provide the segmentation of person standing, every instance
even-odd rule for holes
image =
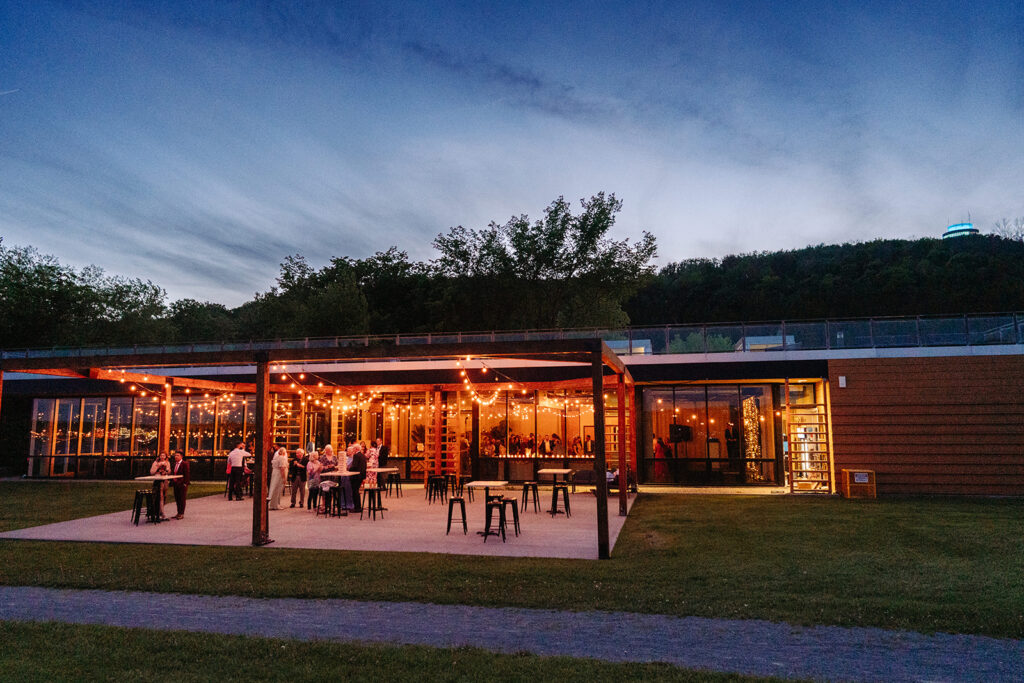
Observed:
[[[170,462],[166,452],[161,452],[151,466],[150,475],[167,475],[171,474]],[[160,482],[159,489],[159,499],[157,502],[160,519],[166,519],[163,513],[167,488],[168,485],[166,480]]]
[[[268,509],[272,510],[276,510],[280,509],[282,495],[287,475],[288,463],[287,452],[284,447],[279,447],[275,453],[271,462],[271,476],[269,488],[268,499],[269,504]]]
[[[305,487],[307,476],[307,466],[309,462],[309,456],[301,449],[296,449],[295,458],[290,462],[289,469],[289,480],[292,486],[291,493],[291,508],[296,507],[296,495],[298,495],[300,509],[305,506]],[[311,453],[316,455],[316,450]]]
[[[251,454],[245,450],[245,442],[239,442],[236,447],[228,454],[227,459],[229,482],[229,500],[235,499],[242,500],[242,489],[245,467],[245,460],[251,457]]]
[[[377,467],[382,468],[387,467],[388,458],[390,450],[389,446],[385,444],[383,438],[378,438],[377,441],[378,463]],[[393,476],[397,478],[397,473],[393,474],[386,474],[382,477],[384,478],[378,477],[381,486],[386,486],[389,478]]]
[[[379,457],[377,448],[375,446],[371,446],[367,452],[367,468],[379,468]],[[377,487],[377,472],[368,472],[365,479],[367,487]]]
[[[318,454],[314,451],[310,456],[306,467],[308,492],[307,499],[307,509],[315,509],[318,504],[319,498],[319,488],[321,481],[320,475],[322,468]]]
[[[361,512],[361,503],[359,491],[365,477],[366,477],[367,461],[366,455],[361,450],[357,448],[353,455],[352,463],[349,468],[354,474],[350,477],[352,496],[353,494],[353,512]]]
[[[181,520],[184,515],[186,505],[187,493],[190,482],[190,463],[185,460],[181,451],[174,452],[174,460],[172,468],[172,474],[181,475],[180,479],[172,480],[172,484],[177,512],[174,519]]]

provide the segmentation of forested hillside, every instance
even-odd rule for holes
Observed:
[[[427,262],[410,261],[406,253],[395,247],[362,260],[340,256],[316,270],[300,255],[285,257],[276,285],[237,308],[186,299],[168,303],[164,290],[153,282],[107,275],[95,268],[75,270],[28,247],[9,247],[0,242],[0,348],[216,340],[588,326],[610,326],[859,316],[1024,311],[1024,240],[985,235],[954,239],[886,240],[684,261],[654,270],[655,240],[647,234],[637,243],[606,238],[621,204],[613,195],[599,194],[581,202],[581,211],[575,214],[561,197],[550,205],[541,219],[533,221],[522,215],[477,231],[456,227],[434,240],[438,258]]]
[[[666,265],[625,307],[633,324],[799,319],[829,317],[1012,311],[1024,309],[1024,242],[995,236],[973,236],[953,239],[883,240],[853,244],[815,246],[797,250],[728,256],[721,259],[694,259]]]

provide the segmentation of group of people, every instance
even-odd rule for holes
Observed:
[[[290,455],[285,447],[279,446],[275,448],[270,464],[270,478],[268,496],[268,510],[282,509],[285,483],[291,483],[290,507],[311,510],[318,507],[323,474],[336,471],[352,472],[350,476],[340,477],[337,485],[344,488],[344,507],[354,512],[361,512],[360,490],[362,486],[377,487],[377,473],[367,469],[386,466],[390,448],[380,438],[368,445],[364,442],[350,442],[343,453],[344,462],[336,456],[332,444],[327,444],[319,451],[311,441],[305,449],[298,448]]]
[[[184,457],[182,451],[175,451],[173,455],[173,462],[166,452],[161,452],[151,466],[150,475],[179,475],[180,478],[162,481],[159,488],[159,507],[161,519],[167,519],[163,513],[164,504],[169,480],[173,489],[177,514],[172,518],[178,520],[183,519],[186,506],[187,492],[190,481],[190,464]]]
[[[583,440],[577,435],[566,445],[557,433],[553,433],[549,436],[543,434],[538,443],[533,434],[521,435],[513,433],[508,436],[507,454],[532,456],[535,452],[541,455],[592,455],[594,451],[594,444],[592,436],[588,434]],[[484,457],[500,457],[506,455],[506,446],[503,437],[486,434],[481,434],[480,451]]]

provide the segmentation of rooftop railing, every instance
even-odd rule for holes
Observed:
[[[644,326],[612,329],[602,328],[546,329],[507,331],[346,336],[233,342],[209,342],[81,347],[57,347],[0,351],[0,358],[64,358],[159,354],[382,346],[575,339],[600,337],[620,355],[695,354],[811,350],[1007,345],[1024,343],[1024,313],[1017,313],[831,319],[823,320]]]

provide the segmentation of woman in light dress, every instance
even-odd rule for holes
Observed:
[[[281,447],[275,453],[271,462],[271,477],[268,498],[269,503],[268,507],[271,511],[280,509],[282,495],[287,474],[288,463],[287,452],[285,448]]]
[[[150,475],[171,475],[171,464],[167,452],[160,452],[156,460],[151,464]],[[159,491],[159,501],[155,501],[159,507],[161,519],[165,519],[163,512],[168,484],[167,480],[160,482]]]
[[[369,471],[372,468],[377,468],[379,461],[379,450],[374,444],[366,450],[367,460],[367,474],[365,480],[364,487],[377,487],[377,473]]]
[[[319,501],[319,488],[321,481],[320,475],[322,468],[318,454],[315,450],[310,456],[310,460],[307,466],[307,478],[306,485],[308,490],[307,501],[307,509],[315,509]]]

